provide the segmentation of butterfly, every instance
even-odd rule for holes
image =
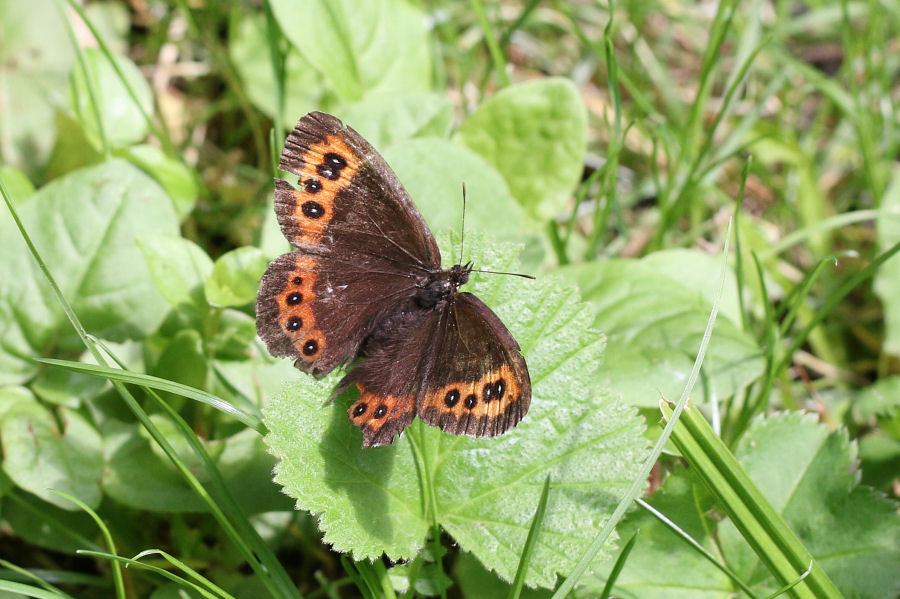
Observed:
[[[475,295],[457,290],[470,278],[472,263],[441,269],[441,255],[431,232],[393,170],[365,139],[334,116],[313,111],[301,118],[286,140],[278,168],[298,176],[297,185],[275,178],[275,210],[282,232],[295,249],[270,263],[262,278],[256,308],[258,333],[273,356],[294,358],[296,368],[321,377],[344,363],[352,366],[336,388],[335,395],[355,385],[360,397],[347,409],[350,422],[362,429],[364,447],[390,444],[416,417],[449,433],[480,437],[501,435],[524,417],[531,401],[531,381],[519,345],[498,317]]]

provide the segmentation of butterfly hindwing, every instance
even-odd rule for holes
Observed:
[[[520,421],[528,410],[531,398],[531,384],[527,368],[518,344],[497,316],[475,296],[469,293],[458,293],[443,314],[440,326],[440,342],[434,348],[431,366],[418,399],[416,411],[422,420],[452,434],[464,434],[477,437],[500,435]]]
[[[416,287],[411,275],[393,269],[392,265],[362,258],[356,261],[342,261],[308,254],[298,250],[279,257],[269,265],[262,279],[257,302],[257,329],[273,356],[295,358],[295,367],[321,376],[348,359],[356,356],[363,341],[397,304],[415,293]]]
[[[442,306],[428,312],[410,313],[391,322],[380,330],[365,360],[351,371],[340,386],[355,384],[361,391],[360,397],[348,410],[351,422],[364,430],[364,446],[391,443],[395,435],[408,425],[416,413],[426,423],[439,427],[446,432],[478,437],[499,435],[517,424],[526,413],[530,404],[531,386],[527,369],[517,343],[496,315],[475,296],[467,293],[456,294]],[[381,413],[384,423],[373,410],[383,404],[387,406]]]

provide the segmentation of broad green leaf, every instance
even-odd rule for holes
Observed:
[[[138,426],[109,421],[103,428],[107,459],[103,477],[103,491],[117,501],[135,508],[168,513],[206,512],[206,505],[192,490],[167,458],[162,458],[151,448],[150,443],[141,433]],[[216,465],[221,472],[229,489],[243,509],[252,514],[289,508],[289,500],[280,493],[271,476],[273,460],[267,453],[261,438],[255,431],[247,430],[222,440],[204,442]],[[189,464],[197,464],[196,459],[172,424],[161,430],[178,450],[180,455]]]
[[[31,197],[35,190],[33,185],[24,172],[14,167],[6,165],[0,165],[0,177],[3,181],[11,200],[14,205],[18,205]]]
[[[0,441],[3,451],[3,470],[18,486],[50,503],[67,510],[76,510],[78,506],[48,491],[52,489],[66,492],[77,497],[93,508],[100,504],[100,483],[103,467],[103,459],[100,436],[90,423],[77,412],[60,408],[60,420],[64,430],[58,430],[55,417],[35,399],[23,398],[6,409],[0,421]]]
[[[755,421],[736,448],[735,455],[770,503],[779,512],[846,597],[889,599],[900,593],[900,580],[897,576],[897,565],[900,561],[900,519],[896,503],[858,483],[858,475],[853,470],[857,459],[856,446],[848,441],[846,430],[831,431],[813,417],[790,413]],[[726,521],[719,529],[723,554],[733,568],[747,576],[746,581],[775,587],[768,578],[764,569],[746,555],[748,549],[732,525]]]
[[[546,78],[509,86],[487,100],[463,122],[458,134],[463,143],[480,154],[498,170],[506,180],[513,195],[531,215],[541,220],[550,220],[565,207],[582,175],[587,141],[587,112],[576,87],[570,80],[561,78]]]
[[[608,336],[608,346],[600,373],[613,392],[620,393],[627,403],[644,407],[655,407],[660,397],[677,398],[689,374],[705,328],[711,306],[707,298],[708,283],[698,288],[690,288],[680,283],[680,273],[691,268],[689,261],[681,257],[679,270],[661,273],[660,268],[666,262],[628,259],[614,259],[567,267],[560,270],[578,284],[584,298],[590,302],[596,313],[594,326]],[[756,341],[731,321],[723,318],[716,322],[699,385],[704,397],[729,397],[761,375],[764,363]]]
[[[855,420],[864,424],[877,418],[897,414],[900,410],[900,376],[890,376],[881,379],[860,391],[853,400],[852,411]]]
[[[96,143],[101,139],[96,118],[96,111],[101,115],[106,136],[112,146],[118,147],[127,146],[142,141],[147,133],[147,122],[141,111],[141,106],[146,114],[153,114],[153,102],[150,88],[140,72],[131,60],[121,55],[113,55],[116,63],[135,94],[139,105],[134,101],[114,68],[98,48],[86,48],[85,59],[100,107],[98,112],[93,109],[82,69],[73,68],[70,89],[70,101],[72,108],[85,130]]]
[[[534,385],[531,410],[516,428],[495,439],[479,439],[449,435],[416,420],[393,446],[362,450],[360,431],[349,423],[345,412],[351,398],[343,396],[334,402],[328,400],[340,373],[320,379],[302,375],[266,407],[267,443],[279,460],[275,478],[297,502],[297,507],[316,514],[326,542],[358,559],[386,556],[395,560],[411,558],[421,550],[432,522],[439,524],[458,544],[507,581],[512,579],[547,474],[553,479],[545,520],[526,579],[528,585],[553,586],[558,573],[566,574],[596,534],[629,484],[646,447],[634,410],[608,398],[594,371],[603,351],[603,337],[591,329],[592,314],[577,298],[577,293],[552,279],[535,281],[494,275],[473,276],[467,289],[478,294],[502,319],[523,348]],[[517,269],[514,247],[489,245],[482,234],[467,236],[467,257],[481,267],[507,271]],[[445,255],[453,259],[457,240],[443,236]],[[412,444],[423,461],[417,464]]]
[[[124,160],[112,160],[97,166],[76,171],[45,186],[19,208],[23,224],[64,294],[89,332],[112,341],[141,338],[158,327],[169,306],[154,285],[135,239],[139,236],[157,233],[176,235],[178,223],[170,201],[153,180]],[[29,358],[46,353],[56,346],[77,351],[83,348],[28,251],[8,212],[2,211],[0,215],[0,328],[0,383],[25,381],[38,368]]]
[[[424,92],[370,96],[339,111],[338,115],[344,123],[357,131],[377,149],[383,149],[393,144],[419,137],[431,137],[446,138],[449,134],[453,118],[453,106],[444,94]]]
[[[486,230],[495,238],[521,241],[529,231],[534,231],[535,227],[511,195],[505,182],[492,166],[468,148],[449,141],[433,138],[408,140],[387,148],[383,155],[398,176],[435,234],[448,229],[458,232],[462,222],[462,183],[466,184],[467,195],[466,214],[467,231]]]
[[[77,373],[59,368],[48,367],[44,369],[30,382],[30,387],[39,398],[47,402],[72,408],[78,408],[85,402],[95,397],[108,387],[108,382],[101,378]]]
[[[212,304],[218,306],[243,306],[255,301],[259,286],[260,280],[268,264],[268,260],[260,249],[250,246],[245,246],[231,251],[224,254],[215,261],[212,272],[205,282],[205,291],[207,300]]]
[[[17,536],[26,542],[58,552],[73,554],[78,550],[86,548],[85,543],[73,537],[72,533],[84,539],[96,539],[97,525],[88,514],[80,510],[70,502],[66,501],[68,505],[63,509],[30,494],[23,496],[25,504],[14,501],[3,501],[3,519]]]
[[[252,103],[273,120],[277,117],[277,105],[275,76],[271,60],[270,42],[265,16],[261,13],[246,13],[230,31],[228,49],[231,59],[243,82],[243,88]],[[326,87],[323,79],[292,45],[285,55],[284,94],[284,121],[280,126],[291,129],[302,116],[313,109],[321,109]]]
[[[654,252],[641,259],[642,263],[652,267],[660,274],[676,280],[685,287],[697,290],[697,295],[704,298],[711,306],[719,293],[719,283],[722,267],[722,256],[697,250],[684,248],[674,248]],[[742,320],[738,298],[736,277],[732,268],[727,268],[719,306],[719,315],[728,318],[735,324],[742,328]]]
[[[157,181],[166,192],[172,201],[174,209],[181,221],[185,220],[192,210],[196,202],[198,191],[190,169],[182,162],[172,159],[157,147],[148,145],[135,145],[122,150],[122,155],[130,161],[138,166]]]
[[[388,93],[426,90],[431,87],[431,55],[424,12],[405,0],[372,0],[364,3],[351,0],[274,0],[270,3],[283,33],[305,58],[330,84],[342,101],[351,102],[358,100],[368,93]]]
[[[442,567],[435,563],[424,564],[418,571],[415,582],[415,591],[422,596],[430,597],[439,595],[452,586],[453,580],[445,574]],[[406,593],[409,588],[409,581],[410,567],[406,565],[395,565],[389,569],[388,575],[394,588],[397,593]]]
[[[102,163],[105,158],[96,146],[96,141],[90,140],[81,122],[67,112],[59,111],[55,116],[57,139],[46,167],[46,176],[47,180],[57,179],[75,170]]]
[[[0,96],[3,100],[0,104],[0,162],[19,167],[32,176],[38,174],[50,153],[56,138],[56,130],[52,125],[54,113],[66,105],[67,97],[65,92],[74,53],[58,8],[54,0],[35,0],[26,2],[0,1]]]
[[[164,379],[199,389],[205,389],[207,385],[208,366],[200,333],[192,329],[184,329],[177,332],[165,347],[150,373]],[[185,401],[183,397],[168,393],[162,393],[165,400],[172,402],[175,406],[179,406]]]
[[[894,256],[880,267],[874,279],[874,289],[882,303],[885,324],[884,341],[884,351],[900,357],[900,256]],[[877,221],[877,233],[880,250],[885,251],[900,240],[900,218],[882,217]],[[888,189],[883,196],[881,209],[900,211],[900,168],[894,168],[892,180]]]
[[[156,287],[171,305],[192,304],[198,307],[206,305],[203,285],[213,268],[213,263],[204,250],[194,243],[177,235],[158,234],[141,236],[136,240]]]

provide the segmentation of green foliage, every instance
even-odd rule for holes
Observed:
[[[144,139],[148,130],[143,114],[152,112],[152,96],[149,86],[135,65],[125,57],[115,56],[116,65],[125,77],[125,83],[121,80],[117,71],[102,52],[96,49],[85,49],[85,67],[89,75],[89,82],[85,80],[84,72],[79,68],[73,70],[70,94],[70,101],[75,114],[88,136],[96,142],[102,137],[88,87],[92,86],[100,106],[96,109],[102,115],[105,134],[112,145],[119,147],[132,145]],[[129,86],[135,92],[139,104],[135,104],[128,91]]]
[[[62,424],[59,428],[53,415],[32,397],[21,394],[4,394],[2,398],[3,403],[0,421],[0,440],[4,454],[3,470],[17,486],[64,509],[75,509],[72,503],[51,492],[51,489],[67,492],[76,496],[95,508],[100,502],[100,479],[103,469],[103,460],[100,437],[87,420],[79,413],[61,408],[59,414]]]
[[[810,418],[790,413],[755,421],[735,452],[737,459],[778,513],[783,517],[846,596],[877,598],[894,597],[899,590],[895,565],[900,555],[898,516],[892,504],[879,494],[859,484],[851,469],[857,452],[844,433],[830,431]],[[641,510],[624,520],[621,535],[638,533],[638,541],[616,587],[626,597],[728,597],[736,590],[725,575],[698,555],[675,551],[682,542],[667,526]],[[759,597],[779,588],[746,545],[729,520],[718,522],[711,517],[717,507],[709,491],[685,470],[677,470],[649,503],[714,554],[721,555],[726,566],[752,587]]]
[[[174,235],[177,231],[177,220],[170,201],[153,181],[126,161],[112,160],[98,166],[74,172],[43,187],[21,206],[19,211],[23,223],[82,320],[92,333],[114,341],[140,338],[156,329],[164,316],[166,305],[151,281],[143,258],[134,241],[138,236],[159,233]],[[0,237],[8,241],[0,245],[0,319],[3,323],[0,358],[0,382],[8,384],[27,381],[37,370],[30,359],[55,346],[71,349],[77,346],[68,323],[16,231],[7,213],[0,218]]]
[[[459,133],[462,142],[483,156],[501,172],[509,184],[512,194],[532,215],[544,220],[550,219],[564,207],[582,174],[587,138],[587,118],[583,103],[574,84],[569,79],[545,79],[508,87],[483,103],[464,122]]]
[[[377,0],[362,4],[348,0],[329,2],[322,0],[298,3],[287,0],[273,0],[271,6],[283,33],[328,83],[343,102],[353,102],[368,94],[388,93],[394,90],[426,90],[430,88],[430,51],[422,12],[403,0]]]
[[[267,0],[261,3],[186,2],[140,3],[35,0],[0,3],[0,188],[8,209],[0,210],[0,519],[8,552],[23,564],[0,563],[0,592],[52,597],[78,597],[137,596],[333,597],[516,596],[508,581],[524,570],[529,586],[577,585],[570,597],[599,597],[616,552],[623,565],[613,597],[765,597],[801,576],[796,554],[814,556],[809,575],[785,596],[895,597],[900,543],[895,491],[900,460],[898,259],[900,194],[896,40],[900,23],[878,3],[720,2],[717,7],[636,3]],[[535,383],[532,410],[515,430],[494,440],[452,437],[416,421],[394,446],[364,451],[345,413],[351,394],[328,401],[339,373],[317,380],[270,356],[256,336],[253,303],[265,262],[289,250],[273,214],[272,181],[283,136],[305,112],[316,109],[334,113],[369,140],[393,167],[441,242],[445,264],[474,259],[476,267],[535,274],[537,281],[478,273],[468,286],[499,314],[522,345]],[[657,401],[681,394],[713,304],[721,309],[684,425],[703,423],[707,445],[658,459],[645,509],[629,513],[612,538],[636,539],[630,550],[608,544],[591,564],[595,577],[580,577],[625,491],[646,484],[640,466],[646,442],[634,405],[653,423]],[[735,511],[726,494],[744,481],[756,486],[756,513]],[[727,216],[738,217],[724,291],[717,289]],[[525,545],[547,474],[552,483],[532,554]],[[465,256],[456,256],[462,220],[462,183],[466,183]],[[123,587],[110,572],[112,561],[129,563]],[[760,541],[791,537],[798,546],[773,548]],[[60,288],[59,298],[35,259],[38,255]],[[649,512],[652,508],[681,527],[681,536]],[[521,597],[549,597],[551,590],[525,588]]]
[[[641,260],[615,259],[567,267],[562,271],[577,282],[584,298],[590,302],[595,312],[594,326],[608,335],[607,355],[600,369],[602,374],[629,404],[645,407],[655,406],[661,397],[675,401],[691,369],[712,303],[708,300],[716,284],[715,264],[706,256],[695,252],[670,250],[655,253]],[[764,366],[757,343],[750,334],[743,331],[733,292],[723,311],[724,317],[718,319],[703,368],[704,375],[699,387],[703,397],[730,397],[760,376]]]

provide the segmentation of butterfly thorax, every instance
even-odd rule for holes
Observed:
[[[438,270],[428,276],[418,290],[414,298],[416,305],[422,308],[432,308],[448,298],[462,285],[468,281],[472,267],[471,263],[464,265],[456,264],[448,270]]]

